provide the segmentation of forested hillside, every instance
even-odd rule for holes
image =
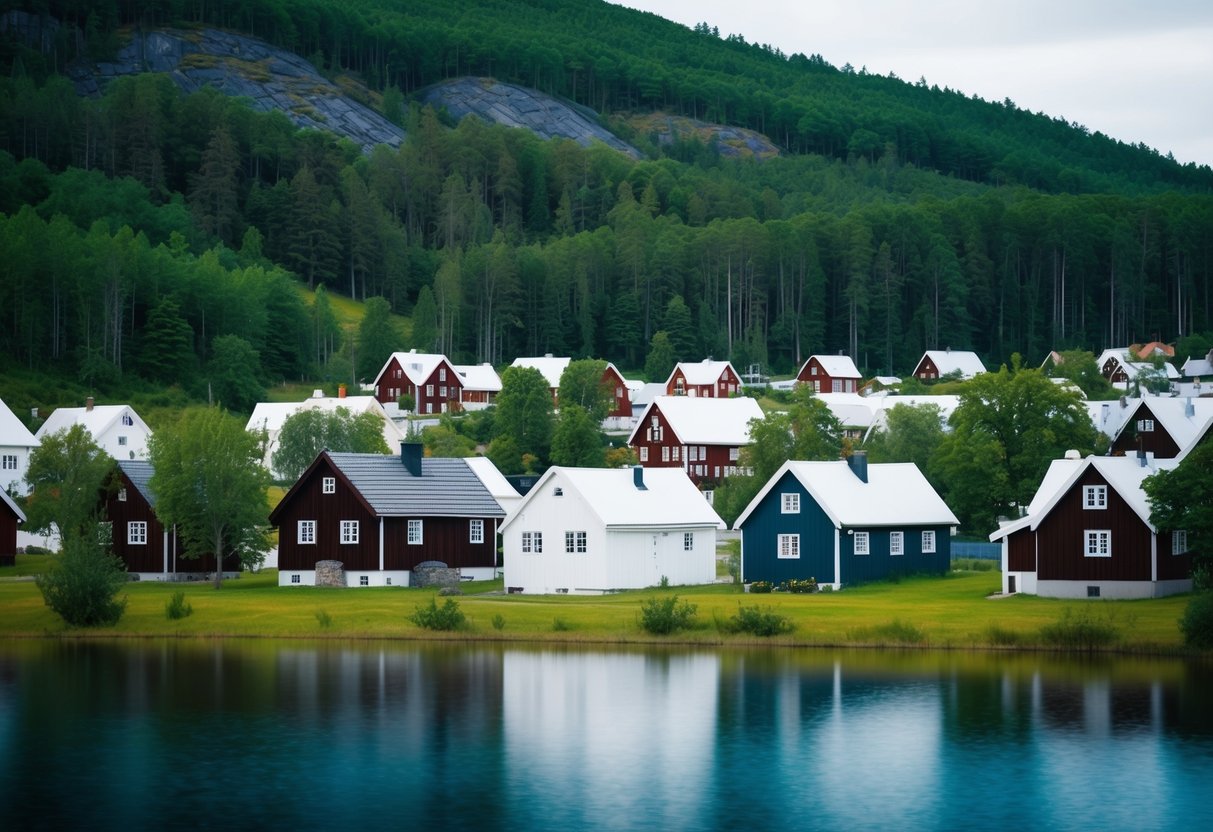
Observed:
[[[269,0],[212,4],[167,1],[106,4],[65,2],[5,3],[3,8],[49,14],[64,24],[42,49],[9,33],[0,45],[0,263],[0,362],[103,381],[126,375],[202,386],[220,337],[236,337],[257,354],[250,370],[265,380],[365,376],[370,358],[345,343],[323,306],[302,301],[291,281],[362,299],[380,295],[413,320],[410,347],[443,350],[458,361],[505,363],[522,354],[594,355],[638,370],[656,331],[666,330],[680,358],[724,357],[787,372],[811,352],[848,352],[869,372],[907,373],[924,348],[970,348],[997,363],[1018,350],[1032,361],[1051,348],[1100,348],[1154,338],[1169,340],[1213,328],[1213,173],[1043,115],[777,51],[597,2],[408,2]],[[343,83],[364,82],[407,136],[400,149],[377,148],[369,154],[322,132],[299,132],[280,114],[259,114],[210,90],[183,97],[165,75],[116,79],[99,100],[80,99],[62,73],[69,61],[105,58],[133,26],[230,26],[294,50]],[[408,99],[428,84],[467,74],[499,77],[588,105],[650,158],[637,161],[600,145],[591,148],[466,119],[457,125]],[[732,160],[691,137],[665,145],[628,131],[621,116],[658,110],[760,130],[785,151],[778,159]]]

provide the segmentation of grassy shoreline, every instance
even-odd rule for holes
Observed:
[[[1090,651],[1169,655],[1186,654],[1177,624],[1189,596],[1134,601],[1067,601],[1021,596],[990,598],[999,588],[999,572],[954,572],[943,578],[917,577],[820,594],[744,594],[730,584],[638,590],[603,596],[525,596],[500,594],[501,581],[469,583],[457,601],[468,622],[463,629],[447,632],[421,629],[408,616],[435,597],[435,590],[406,588],[327,589],[310,587],[278,588],[276,569],[229,581],[218,591],[203,583],[132,583],[125,590],[127,611],[115,626],[88,629],[70,628],[46,607],[34,582],[11,579],[38,571],[36,563],[19,558],[17,567],[0,570],[0,638],[254,638],[516,642],[574,645],[770,646],[804,648],[878,648]],[[675,595],[697,606],[694,627],[665,636],[650,635],[640,625],[641,601]],[[742,608],[757,607],[788,618],[795,626],[791,633],[769,638],[727,633],[720,626]],[[175,591],[183,591],[194,613],[177,621],[165,618],[165,605]]]

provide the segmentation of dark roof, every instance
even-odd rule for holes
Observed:
[[[149,487],[149,483],[154,471],[154,467],[150,462],[143,460],[130,460],[126,461],[118,461],[117,465],[151,507],[155,508],[155,499]]]
[[[388,456],[377,454],[327,453],[333,464],[349,481],[378,516],[404,516],[493,517],[504,518],[505,512],[464,460],[456,458],[423,458],[421,477],[411,475],[398,456]]]

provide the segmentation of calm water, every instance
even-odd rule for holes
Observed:
[[[1063,660],[1042,656],[796,651],[602,651],[364,643],[349,645],[245,641],[80,644],[32,641],[0,643],[0,830],[185,828],[619,830],[966,829],[1195,830],[1213,828],[1213,667],[1167,660]]]

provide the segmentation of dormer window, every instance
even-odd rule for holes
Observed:
[[[335,494],[335,477],[322,477],[322,494]]]
[[[556,486],[553,490],[553,496],[558,497],[562,497],[564,492],[562,487]]]
[[[133,426],[133,419],[130,414],[124,413],[122,416],[121,421],[124,426]]]

